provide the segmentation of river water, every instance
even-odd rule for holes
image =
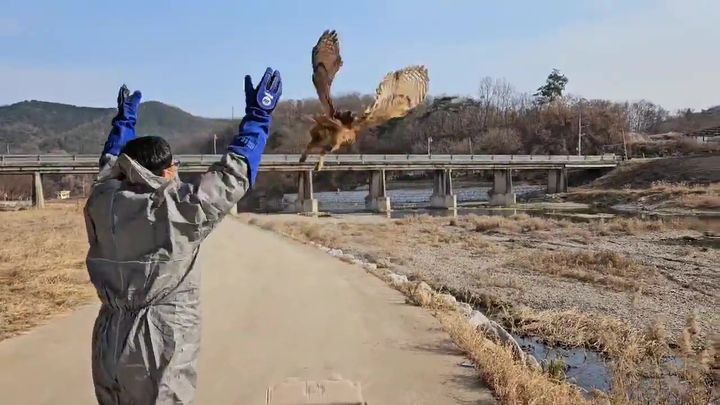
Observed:
[[[319,209],[324,212],[337,213],[365,212],[365,198],[368,194],[367,189],[361,190],[331,192],[317,192],[313,194],[318,201]],[[403,212],[429,208],[429,201],[432,194],[432,187],[422,188],[406,188],[390,189],[386,191],[390,199],[393,210]],[[469,186],[455,189],[459,208],[469,207],[489,200],[488,193],[492,187],[485,187]],[[545,187],[533,185],[520,185],[515,187],[518,197],[541,194]],[[283,200],[284,211],[291,211],[297,198],[297,194],[286,194]]]
[[[402,218],[410,215],[425,214],[433,216],[478,215],[499,215],[508,216],[521,212],[525,212],[531,215],[565,217],[573,220],[588,220],[608,218],[616,215],[636,217],[644,219],[660,218],[698,222],[702,223],[701,227],[716,232],[720,232],[720,215],[660,216],[645,212],[629,212],[607,209],[603,211],[593,210],[582,204],[563,203],[559,204],[537,204],[521,205],[511,208],[488,207],[486,204],[489,199],[488,193],[492,188],[488,186],[467,186],[455,188],[459,208],[455,211],[433,209],[428,206],[433,188],[428,184],[425,188],[410,187],[390,189],[386,191],[391,200],[392,212],[388,215],[392,218]],[[366,188],[351,191],[325,192],[314,192],[320,211],[332,214],[353,214],[366,213],[365,200],[368,193]],[[544,185],[515,185],[518,200],[543,197],[545,189]],[[283,212],[294,212],[297,194],[286,194],[282,200]]]

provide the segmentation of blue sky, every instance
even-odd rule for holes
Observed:
[[[36,99],[94,106],[113,106],[116,88],[124,82],[143,91],[146,100],[161,100],[196,114],[217,117],[229,116],[233,105],[238,112],[243,106],[242,79],[245,74],[259,75],[267,64],[283,71],[285,98],[314,97],[310,74],[310,50],[324,28],[339,30],[345,64],[335,81],[334,92],[372,92],[384,73],[411,64],[426,64],[431,72],[431,93],[475,95],[482,76],[506,78],[520,90],[530,92],[539,86],[553,67],[560,68],[570,79],[568,91],[584,96],[619,100],[647,98],[672,110],[683,107],[704,108],[720,103],[720,53],[717,48],[720,31],[720,2],[716,0],[511,0],[505,1],[464,0],[268,1],[145,1],[101,2],[95,1],[3,0],[0,22],[0,104]]]

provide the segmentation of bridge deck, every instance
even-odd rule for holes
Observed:
[[[331,171],[362,171],[379,170],[402,171],[443,169],[466,170],[501,169],[536,170],[544,169],[616,167],[621,158],[613,154],[580,156],[572,155],[390,155],[330,155],[325,157],[324,170]],[[18,174],[34,172],[49,173],[95,173],[97,169],[98,155],[0,155],[0,173],[9,174]],[[277,171],[294,172],[312,170],[316,167],[318,156],[310,156],[306,163],[299,163],[300,155],[290,154],[285,155],[269,154],[264,156],[259,171]],[[201,172],[206,170],[210,164],[218,161],[221,155],[176,155],[181,164],[181,172]]]

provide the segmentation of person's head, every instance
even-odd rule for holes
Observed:
[[[171,148],[167,141],[160,137],[154,136],[147,136],[143,137],[139,137],[128,142],[124,147],[121,152],[134,160],[139,164],[156,175],[173,181],[177,176],[177,165],[173,158]]]

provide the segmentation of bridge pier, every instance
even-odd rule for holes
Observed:
[[[494,170],[493,175],[494,179],[493,188],[490,192],[490,196],[489,205],[494,206],[509,206],[516,203],[516,195],[514,191],[512,180],[512,169],[502,169],[500,170]]]
[[[431,208],[454,210],[457,210],[457,196],[453,193],[452,178],[452,173],[450,169],[445,170],[435,170],[434,172],[433,193],[430,200],[430,204]]]
[[[309,171],[304,171],[299,173],[298,180],[298,191],[296,205],[297,212],[315,214],[319,212],[317,199],[314,198],[313,189],[313,175],[311,170]]]
[[[32,193],[32,203],[34,208],[40,209],[44,208],[45,205],[42,182],[42,176],[40,172],[33,172]]]
[[[369,186],[369,193],[365,200],[366,205],[366,209],[382,213],[391,212],[391,206],[390,199],[387,195],[386,190],[386,179],[385,170],[377,170],[370,173]]]
[[[548,176],[547,193],[550,194],[562,193],[567,192],[567,168],[561,169],[552,169],[548,171]]]

